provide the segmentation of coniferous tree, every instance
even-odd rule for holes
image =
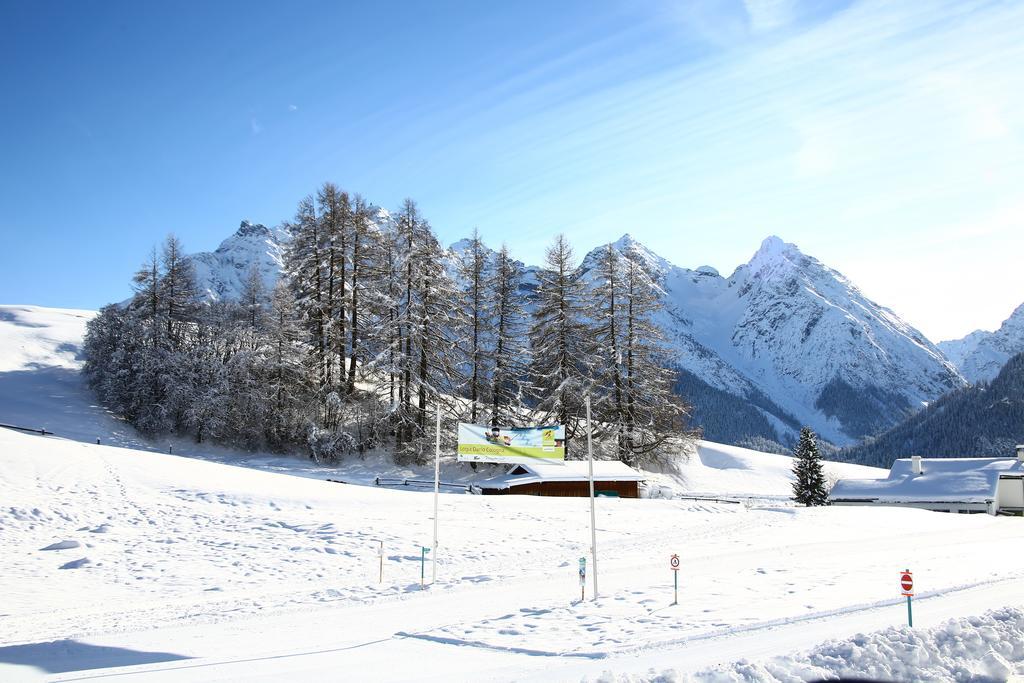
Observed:
[[[262,276],[256,265],[252,264],[247,272],[240,295],[239,306],[245,331],[246,342],[251,350],[255,351],[266,325],[267,305],[267,294]]]
[[[469,402],[469,421],[476,424],[480,406],[486,402],[484,391],[488,384],[487,377],[489,370],[489,345],[491,333],[491,319],[486,310],[487,296],[486,288],[490,277],[491,266],[488,251],[480,238],[478,231],[474,228],[469,244],[462,253],[458,265],[458,271],[462,286],[461,297],[462,307],[461,316],[464,327],[463,333],[459,335],[459,345],[462,357],[461,364],[464,369],[466,392]]]
[[[364,356],[366,345],[360,335],[360,330],[365,314],[361,306],[367,298],[367,291],[372,283],[375,251],[375,234],[371,206],[357,194],[353,200],[353,217],[351,237],[351,281],[349,362],[347,375],[346,394],[351,395],[355,388],[358,361]]]
[[[507,247],[503,245],[496,256],[491,278],[487,284],[487,314],[493,325],[492,369],[490,393],[491,399],[491,426],[519,424],[525,412],[525,378],[528,366],[528,351],[523,332],[526,326],[526,314],[521,293],[523,272],[521,267],[510,255]]]
[[[591,341],[593,345],[593,354],[598,361],[594,366],[594,395],[592,408],[597,421],[598,437],[604,436],[603,432],[608,431],[615,444],[616,458],[627,461],[626,440],[626,411],[623,376],[622,336],[625,328],[623,321],[622,273],[620,254],[612,244],[607,244],[601,251],[594,269],[594,282],[591,288]]]
[[[337,384],[343,384],[347,354],[347,276],[349,236],[352,228],[352,209],[348,194],[342,191],[333,183],[325,182],[317,193],[318,210],[324,249],[323,260],[323,285],[325,289],[322,298],[324,308],[326,363],[325,390],[330,392],[336,389],[334,367],[338,367]]]
[[[793,472],[795,479],[793,484],[794,500],[807,506],[815,506],[826,505],[828,501],[828,491],[823,469],[823,462],[819,453],[814,432],[809,427],[802,427],[800,437],[794,452]]]
[[[130,308],[140,319],[149,323],[149,343],[154,348],[159,346],[163,328],[162,319],[162,314],[164,307],[160,282],[160,266],[155,247],[147,259],[133,277],[133,284],[134,294],[130,304]]]
[[[159,284],[165,314],[167,339],[172,349],[180,348],[184,342],[184,337],[193,321],[199,306],[199,296],[191,263],[186,257],[180,241],[172,234],[166,238],[162,251],[162,261],[163,269]]]
[[[293,290],[297,308],[310,340],[309,366],[318,388],[321,392],[327,385],[328,345],[327,329],[328,317],[325,305],[324,284],[324,239],[313,198],[308,196],[300,201],[294,221],[285,225],[292,238],[285,255],[285,265],[288,281]]]
[[[297,438],[303,422],[303,409],[309,400],[310,388],[307,373],[303,370],[302,331],[293,293],[285,282],[279,282],[272,294],[268,319],[268,352],[264,370],[265,396],[271,407],[270,411],[271,417],[266,426],[266,438],[272,446],[281,447],[294,442]]]
[[[684,422],[691,408],[674,390],[677,375],[670,367],[663,334],[653,317],[661,306],[652,277],[642,268],[640,255],[629,247],[623,255],[622,290],[619,302],[622,317],[620,327],[622,337],[618,353],[621,365],[622,415],[623,424],[617,436],[619,458],[628,464],[636,466],[639,457],[656,451],[670,441],[681,441],[693,438],[695,433],[686,429]]]
[[[427,433],[428,398],[435,403],[448,402],[459,388],[458,373],[456,369],[456,342],[452,335],[462,326],[457,306],[451,305],[459,299],[458,289],[445,268],[444,251],[427,222],[423,221],[416,248],[412,255],[416,280],[413,317],[413,332],[416,367],[414,386],[416,394],[416,435],[422,439]]]
[[[554,421],[565,426],[568,447],[578,430],[580,417],[583,411],[584,398],[590,387],[591,365],[588,353],[587,329],[584,323],[584,287],[576,268],[572,249],[564,235],[558,235],[553,245],[546,250],[545,267],[538,272],[539,285],[530,334],[532,354],[531,367],[531,382],[537,409],[544,422]]]

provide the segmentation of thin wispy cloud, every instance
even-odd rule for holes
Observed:
[[[891,236],[916,225],[943,224],[951,216],[968,221],[991,210],[992,202],[1024,183],[1024,4],[859,2],[824,18],[801,16],[799,3],[767,0],[747,3],[748,38],[674,65],[650,46],[608,58],[602,68],[632,75],[596,85],[575,79],[567,71],[522,88],[487,114],[494,124],[480,130],[457,129],[464,139],[456,146],[447,132],[417,138],[422,157],[446,161],[434,171],[439,179],[451,177],[445,166],[473,168],[478,177],[501,176],[503,183],[465,194],[458,215],[468,225],[495,226],[495,233],[512,228],[538,242],[560,229],[584,245],[641,229],[653,246],[684,266],[709,260],[725,272],[745,259],[764,235],[775,231],[823,258],[838,254],[835,266],[844,271],[842,259],[865,250],[885,250]],[[877,296],[921,287],[893,272],[882,286],[868,287]],[[915,318],[913,310],[898,310],[935,337],[956,334],[949,323]],[[1024,289],[1005,293],[1007,312],[1024,297]],[[884,213],[864,209],[876,203],[887,207]],[[682,250],[679,234],[690,237]]]

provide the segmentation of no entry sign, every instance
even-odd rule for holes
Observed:
[[[913,595],[913,582],[912,573],[908,571],[903,571],[901,574],[900,583],[902,590],[902,594],[909,596]]]

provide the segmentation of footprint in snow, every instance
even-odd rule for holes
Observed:
[[[81,545],[78,541],[72,540],[64,540],[52,544],[41,549],[43,551],[61,550],[72,549],[80,547]]]

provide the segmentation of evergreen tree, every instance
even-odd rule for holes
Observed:
[[[672,440],[679,441],[694,438],[694,432],[685,428],[685,418],[690,414],[690,407],[683,398],[674,392],[676,373],[670,368],[668,351],[664,347],[664,334],[653,318],[661,306],[654,281],[643,268],[640,256],[631,248],[624,253],[620,304],[622,315],[620,326],[622,337],[618,353],[621,365],[622,423],[617,440],[619,459],[635,467],[638,457],[656,451]]]
[[[477,423],[479,406],[485,402],[484,390],[487,385],[489,358],[490,319],[486,310],[486,288],[490,274],[490,267],[488,251],[475,228],[458,264],[458,271],[462,287],[461,296],[464,331],[459,336],[459,345],[462,357],[461,364],[464,369],[465,383],[469,401],[469,422]]]
[[[573,251],[564,235],[558,235],[553,245],[546,250],[545,267],[538,272],[539,284],[530,335],[532,352],[531,381],[537,409],[543,422],[557,422],[565,427],[568,447],[578,430],[586,393],[590,387],[591,366],[589,355],[588,331],[584,322],[584,287],[574,263]]]
[[[327,332],[328,314],[325,306],[324,269],[324,239],[313,198],[308,196],[300,201],[294,221],[285,225],[292,238],[285,255],[285,271],[294,295],[298,312],[309,339],[309,368],[320,390],[327,386],[329,341]]]
[[[150,345],[154,348],[159,347],[163,326],[161,318],[164,307],[160,282],[159,262],[155,247],[147,259],[133,276],[133,286],[134,294],[130,303],[130,310],[137,314],[138,318],[148,323]]]
[[[521,266],[510,256],[507,246],[503,246],[496,256],[490,280],[487,283],[487,315],[492,322],[493,332],[492,370],[490,391],[491,403],[491,426],[519,424],[525,413],[524,389],[528,365],[528,352],[523,333],[526,322],[526,315],[521,292],[523,274]]]
[[[601,251],[594,269],[594,281],[590,290],[591,341],[593,345],[593,354],[598,361],[594,366],[594,387],[592,391],[592,410],[596,420],[595,434],[598,439],[602,438],[610,431],[615,444],[615,453],[617,458],[624,461],[628,459],[626,448],[626,413],[622,348],[625,325],[623,319],[623,278],[620,254],[612,244],[607,244]]]
[[[303,369],[302,330],[293,294],[285,282],[279,282],[272,295],[268,320],[268,353],[264,368],[264,390],[271,417],[265,427],[267,440],[271,445],[279,448],[296,441],[303,425],[304,407],[309,400],[310,388],[307,374]]]
[[[167,236],[162,251],[162,259],[163,271],[159,281],[159,286],[165,314],[167,339],[172,349],[179,349],[185,341],[184,337],[192,324],[199,309],[199,296],[191,263],[186,257],[181,243],[173,234]]]
[[[251,350],[255,351],[266,327],[267,309],[266,311],[267,299],[266,290],[263,279],[256,265],[252,264],[247,272],[238,304],[242,318],[243,326],[245,330],[246,344]]]
[[[375,252],[375,227],[372,220],[372,208],[359,194],[353,197],[353,220],[351,236],[351,279],[349,365],[347,375],[346,394],[350,395],[354,392],[357,372],[357,362],[365,355],[364,340],[360,338],[360,330],[365,314],[360,306],[368,297],[368,290],[373,281],[372,277]]]
[[[819,453],[814,432],[809,427],[802,427],[799,440],[794,452],[793,472],[795,479],[793,484],[794,500],[807,506],[815,506],[826,505],[828,501],[828,494],[826,482],[823,470],[823,462]]]

